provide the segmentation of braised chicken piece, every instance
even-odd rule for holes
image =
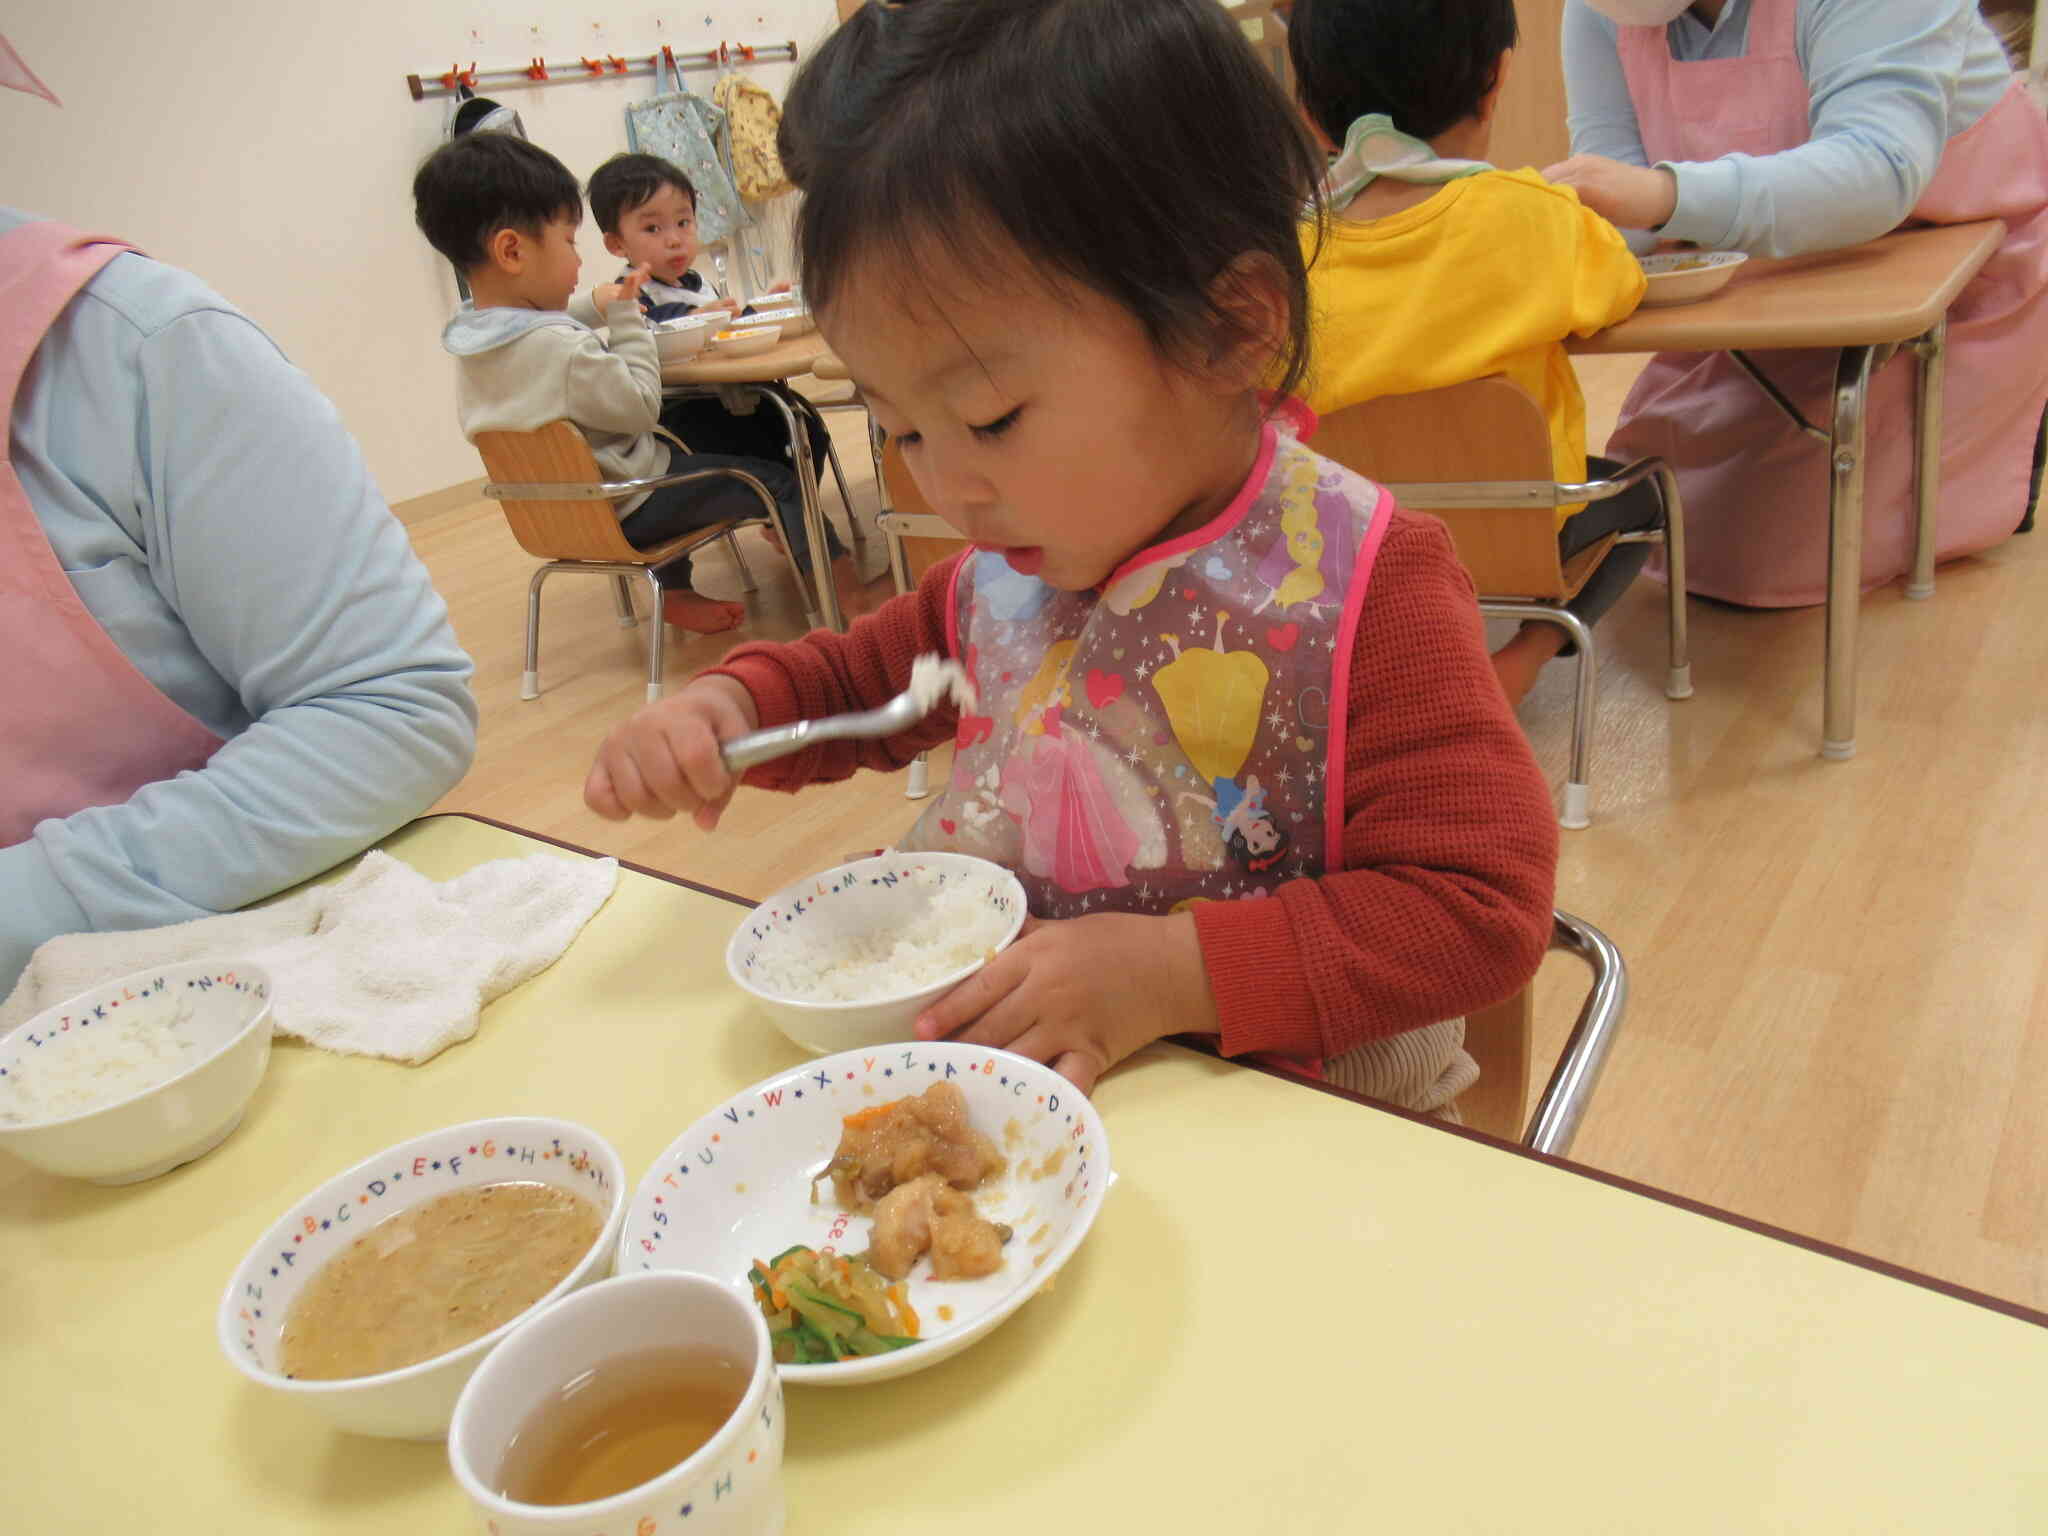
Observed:
[[[965,1097],[956,1085],[942,1080],[922,1093],[846,1116],[842,1137],[828,1170],[840,1205],[849,1211],[864,1212],[897,1187],[931,1174],[955,1190],[972,1190],[1005,1169],[1005,1160],[992,1141],[969,1123]]]
[[[969,1279],[991,1274],[1002,1266],[1002,1247],[1011,1230],[979,1217],[969,1196],[951,1187],[940,1174],[928,1173],[896,1186],[875,1205],[867,1261],[876,1271],[893,1280],[904,1279],[923,1252],[931,1251],[933,1279]]]

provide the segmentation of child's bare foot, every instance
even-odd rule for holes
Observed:
[[[742,604],[712,599],[689,589],[676,589],[663,593],[662,616],[665,623],[696,633],[709,634],[731,630],[745,621],[747,611]]]
[[[1534,684],[1543,666],[1557,656],[1563,645],[1564,634],[1557,626],[1546,624],[1528,624],[1491,657],[1493,667],[1511,706],[1517,709]]]

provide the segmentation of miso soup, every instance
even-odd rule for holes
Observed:
[[[571,1191],[533,1181],[510,1181],[456,1190],[388,1217],[322,1266],[290,1306],[279,1348],[284,1373],[297,1379],[330,1380],[378,1374],[434,1358],[486,1334],[518,1315],[553,1289],[588,1252],[603,1228],[604,1211]]]

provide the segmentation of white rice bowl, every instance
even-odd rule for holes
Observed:
[[[790,885],[762,902],[741,922],[727,948],[728,972],[792,1041],[813,1052],[826,1053],[909,1039],[918,1012],[978,970],[1017,937],[1027,911],[1022,887],[1010,872],[988,861],[961,854],[892,852],[842,865]]]

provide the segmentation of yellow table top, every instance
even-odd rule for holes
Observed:
[[[1638,310],[1632,317],[1591,337],[1567,342],[1569,352],[1593,354],[1873,345],[1907,340],[1929,331],[2002,243],[2006,227],[1997,219],[1894,233],[1858,246],[1777,260],[1752,259],[1740,266],[1726,288],[1696,303]]]
[[[1119,1178],[1089,1239],[1053,1287],[973,1349],[931,1371],[865,1389],[792,1391],[786,1471],[792,1534],[1154,1529],[1182,1532],[1920,1530],[1973,1533],[2048,1530],[2048,1467],[2036,1428],[2048,1364],[2048,1328],[1458,1134],[1165,1045],[1111,1076],[1097,1093]],[[351,1438],[240,1378],[217,1351],[213,1312],[232,1268],[259,1232],[305,1189],[399,1138],[471,1117],[536,1112],[582,1120],[614,1141],[634,1179],[709,1104],[801,1058],[731,988],[719,959],[737,911],[716,896],[626,870],[616,894],[557,965],[488,1009],[478,1036],[419,1069],[331,1055],[282,1041],[244,1124],[218,1151],[155,1182],[114,1190],[48,1178],[8,1159],[0,1174],[0,1430],[10,1531],[428,1533],[472,1528],[439,1446]],[[397,833],[387,849],[435,879],[538,846],[518,833],[442,816]]]

